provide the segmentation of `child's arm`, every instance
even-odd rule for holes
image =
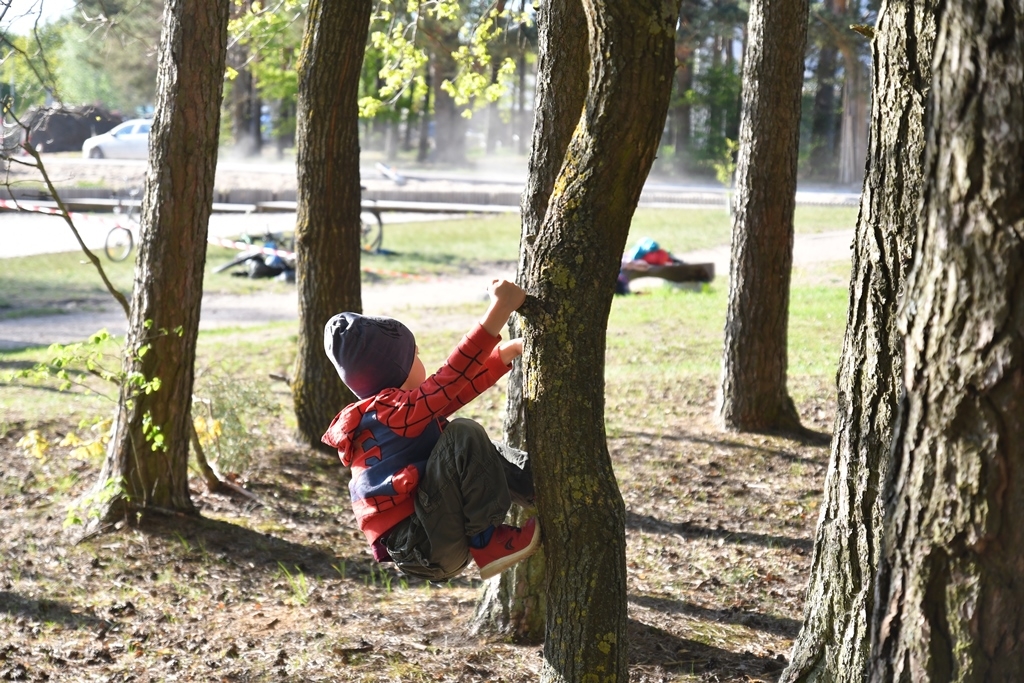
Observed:
[[[525,292],[515,283],[502,279],[494,279],[488,289],[491,299],[491,303],[479,322],[482,327],[493,336],[498,336],[510,317],[511,313],[518,309],[525,300]]]
[[[492,352],[477,375],[471,381],[452,401],[444,410],[444,415],[447,417],[471,401],[484,391],[492,386],[509,371],[509,364],[522,354],[522,339],[516,339],[500,343]]]
[[[507,365],[517,358],[521,356],[523,352],[523,344],[522,339],[516,338],[499,344],[499,353],[501,361],[504,365]]]
[[[489,334],[481,325],[475,325],[460,342],[439,370],[427,378],[416,389],[386,389],[375,397],[374,404],[378,419],[394,431],[405,436],[417,436],[430,420],[449,415],[482,390],[493,384],[494,380],[487,381],[486,376],[496,371],[495,379],[508,370],[501,365],[497,345],[499,339]],[[466,401],[458,402],[459,395],[467,396]],[[480,391],[473,391],[474,382]]]
[[[506,355],[510,361],[521,352],[521,343],[517,345],[510,342],[495,350],[496,341],[509,317],[525,300],[525,292],[515,284],[506,280],[494,280],[489,287],[491,302],[480,322],[480,327],[470,331],[438,372],[430,376],[416,389],[391,393],[388,389],[376,401],[378,419],[398,433],[412,435],[418,434],[428,420],[449,415],[494,383],[507,369]]]

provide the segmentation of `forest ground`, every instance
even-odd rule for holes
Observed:
[[[335,457],[293,445],[283,420],[268,417],[261,426],[263,443],[239,479],[262,503],[207,493],[197,477],[191,488],[201,518],[154,516],[81,541],[79,527],[64,528],[68,507],[96,481],[100,458],[76,457],[57,445],[69,432],[88,433],[75,421],[56,414],[46,421],[5,423],[0,448],[0,679],[89,681],[534,681],[541,664],[541,647],[513,644],[501,636],[472,635],[469,624],[482,588],[472,569],[443,587],[401,578],[391,567],[372,563],[347,501],[347,475]],[[623,365],[609,370],[608,441],[627,512],[627,564],[631,681],[775,681],[798,629],[827,452],[826,445],[771,435],[722,434],[712,422],[715,382],[707,373],[687,380],[636,382],[648,359],[619,347]],[[807,425],[823,433],[832,422],[831,386],[824,377],[804,380],[798,405]],[[469,416],[482,421],[493,435],[499,433],[504,394],[499,387],[478,400]],[[458,322],[470,324],[475,306],[440,312],[446,329],[422,333],[432,358]],[[17,445],[33,428],[53,446],[42,460]],[[231,343],[247,346],[259,331],[232,334]]]
[[[30,425],[10,424],[1,440],[0,507],[5,521],[0,536],[0,680],[199,681],[535,681],[541,662],[540,648],[468,632],[481,585],[471,567],[462,578],[440,587],[401,578],[389,566],[373,564],[347,504],[346,475],[336,458],[293,446],[283,431],[267,433],[268,446],[243,481],[265,504],[208,493],[196,479],[192,491],[202,518],[154,517],[81,542],[62,528],[66,504],[95,481],[96,463],[52,456],[43,464],[16,446]],[[775,681],[798,629],[820,487],[827,461],[826,447],[771,435],[724,435],[709,422],[713,392],[692,387],[698,395],[656,395],[637,417],[658,412],[657,422],[615,432],[608,440],[627,510],[627,556],[631,681]],[[57,420],[36,427],[54,443],[78,426]],[[831,420],[827,406],[803,406],[820,430]]]
[[[96,481],[101,455],[77,453],[62,442],[70,432],[89,438],[80,418],[110,411],[90,396],[4,381],[0,436],[0,680],[55,681],[535,681],[542,664],[542,645],[514,644],[500,634],[475,634],[469,628],[482,585],[471,568],[460,578],[440,587],[401,577],[389,566],[373,564],[348,504],[347,475],[335,457],[294,445],[290,437],[285,386],[277,383],[265,391],[284,410],[258,420],[259,445],[228,469],[259,501],[208,493],[197,477],[190,484],[201,517],[161,516],[125,520],[105,533],[82,539],[80,526],[65,527],[69,509]],[[609,324],[606,411],[609,448],[626,508],[630,681],[776,681],[799,626],[834,412],[834,376],[845,314],[845,264],[801,268],[794,283],[790,387],[806,426],[819,433],[818,439],[722,433],[712,421],[724,304],[724,277],[699,292],[659,286],[639,296],[617,298]],[[242,381],[286,370],[294,350],[294,325],[287,321],[204,332],[200,340],[200,382],[223,371]],[[402,287],[389,283],[396,293],[391,310],[415,330],[425,358],[441,358],[480,313],[481,302],[402,302]],[[500,434],[505,389],[501,384],[465,409],[494,435]],[[0,372],[30,367],[41,351],[0,355]],[[26,435],[51,447],[34,455]]]

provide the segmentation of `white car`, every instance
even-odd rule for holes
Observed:
[[[82,148],[83,158],[103,158],[146,159],[148,155],[148,139],[152,121],[148,119],[133,119],[122,123],[105,133],[86,139]]]

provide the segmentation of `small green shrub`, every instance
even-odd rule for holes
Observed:
[[[202,373],[197,377],[192,410],[193,418],[197,433],[208,458],[214,461],[221,472],[244,473],[251,464],[253,454],[265,446],[267,438],[268,418],[280,413],[280,406],[271,396],[269,382],[230,375],[219,369]]]

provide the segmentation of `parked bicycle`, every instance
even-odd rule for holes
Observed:
[[[139,223],[134,217],[136,207],[138,203],[136,198],[139,193],[138,189],[129,189],[129,197],[127,201],[121,199],[113,210],[118,219],[118,223],[108,232],[104,246],[105,253],[111,261],[119,262],[125,260],[130,254],[134,244],[134,235],[138,228]]]
[[[230,274],[234,276],[254,278],[267,278],[276,277],[285,281],[294,282],[295,267],[294,246],[294,237],[268,232],[261,237],[253,237],[244,233],[236,242],[226,241],[221,245],[244,250],[243,252],[229,262],[214,269],[213,273],[220,273],[233,268],[237,269]]]
[[[107,258],[116,262],[124,261],[130,254],[134,245],[134,237],[140,224],[135,217],[139,202],[135,199],[139,193],[139,189],[130,189],[128,200],[121,200],[114,208],[114,212],[118,218],[118,223],[108,232],[104,247]],[[380,250],[383,238],[383,224],[380,211],[371,205],[374,200],[367,200],[360,214],[361,235],[360,244],[363,251],[376,252]]]

